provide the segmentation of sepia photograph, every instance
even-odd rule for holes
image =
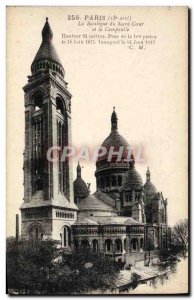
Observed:
[[[6,94],[7,126],[6,251],[6,262],[7,294],[12,295],[153,295],[189,295],[189,228],[188,209],[189,205],[188,174],[188,57],[189,9],[185,6],[154,7],[115,6],[6,6]]]

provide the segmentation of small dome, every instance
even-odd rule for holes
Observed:
[[[88,196],[88,190],[87,186],[85,182],[82,178],[78,178],[73,182],[74,194],[75,199],[78,198],[84,198]]]
[[[144,185],[144,188],[146,193],[151,193],[149,194],[153,193],[157,193],[157,191],[155,187],[151,181],[147,181]]]
[[[157,193],[157,191],[155,187],[151,181],[150,178],[151,180],[151,173],[149,169],[149,166],[146,173],[146,183],[144,185],[145,192],[151,194]]]
[[[143,183],[142,179],[140,175],[135,168],[134,163],[135,165],[134,159],[131,163],[130,161],[130,167],[125,176],[123,183],[123,188],[124,190],[129,189],[138,189],[142,188],[143,184]]]
[[[78,198],[84,198],[88,196],[88,188],[85,182],[81,177],[81,167],[78,161],[77,170],[77,177],[75,181],[73,182],[74,192],[74,197],[76,201],[77,199]]]

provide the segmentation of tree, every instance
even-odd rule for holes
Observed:
[[[13,238],[9,238],[7,241],[7,280],[9,293],[28,294],[74,294],[76,293],[83,294],[95,289],[105,289],[113,285],[119,271],[118,264],[105,258],[102,254],[88,250],[90,249],[84,250],[80,249],[79,252],[72,252],[60,247],[58,242],[52,240],[40,241],[28,241],[22,240],[18,242]]]
[[[171,240],[172,248],[176,249],[174,250],[178,252],[180,252],[185,258],[188,250],[188,238],[189,240],[188,231],[188,221],[186,218],[185,220],[181,220],[172,228],[171,235]]]
[[[70,270],[72,270],[71,276],[71,288],[77,293],[81,294],[88,292],[92,290],[98,290],[96,289],[104,290],[107,288],[113,287],[119,272],[119,267],[118,263],[117,263],[112,260],[106,258],[103,254],[98,252],[94,252],[90,249],[80,249],[79,252],[73,252],[70,258],[65,256],[63,260],[66,266],[69,266]],[[61,285],[64,286],[64,284]]]
[[[17,293],[27,294],[42,293],[46,293],[48,289],[50,278],[50,274],[54,266],[53,260],[58,256],[58,242],[52,240],[42,241],[26,241],[22,240],[18,242],[13,238],[9,238],[7,241],[7,277],[8,289],[13,289]]]

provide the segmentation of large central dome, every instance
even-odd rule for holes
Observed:
[[[96,163],[96,167],[95,177],[96,175],[97,188],[104,192],[109,194],[112,198],[119,197],[119,191],[122,185],[124,175],[129,168],[129,162],[127,161],[129,149],[129,145],[127,141],[122,137],[118,131],[118,120],[117,115],[115,111],[115,106],[111,116],[111,131],[109,135],[103,142],[101,146],[102,147],[106,148],[106,152],[103,156],[99,156]],[[104,149],[101,150],[104,151]]]
[[[113,109],[113,112],[111,116],[111,132],[108,137],[104,140],[101,146],[101,147],[105,147],[107,150],[107,152],[105,156],[101,157],[98,158],[98,161],[102,160],[107,159],[108,154],[110,149],[110,147],[114,147],[114,151],[119,151],[119,149],[122,145],[124,147],[123,149],[123,153],[122,158],[126,158],[128,153],[129,148],[129,144],[128,143],[125,139],[118,131],[118,120],[117,115],[115,111],[115,106]],[[116,159],[113,159],[118,157],[114,156],[113,157],[112,163],[114,160]]]
[[[127,141],[120,135],[118,131],[112,131],[108,137],[106,138],[102,144],[102,146],[106,147],[115,146],[117,147],[121,146],[128,147],[129,145]]]
[[[118,120],[117,115],[115,111],[115,107],[114,106],[113,111],[111,118],[111,131],[110,135],[106,138],[102,144],[102,146],[107,147],[114,146],[118,147],[121,146],[128,147],[129,145],[127,141],[119,134],[118,129]]]

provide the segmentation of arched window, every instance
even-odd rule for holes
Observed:
[[[39,230],[37,226],[35,229],[35,238],[38,239],[39,235]]]
[[[43,236],[43,232],[42,228],[38,225],[35,225],[31,227],[29,231],[29,238],[33,240],[42,240]]]
[[[106,179],[106,187],[109,187],[110,185],[110,181],[108,176]]]
[[[39,91],[38,91],[33,95],[33,99],[35,111],[36,111],[42,108],[43,106],[43,94]]]
[[[89,249],[90,245],[89,247],[89,241],[86,239],[85,239],[81,241],[81,248],[84,250]]]
[[[132,200],[132,193],[130,191],[127,195],[126,193],[126,200],[127,202],[131,202]]]
[[[118,176],[118,186],[121,186],[122,184],[122,176]]]
[[[103,179],[102,177],[101,182],[101,188],[104,189],[105,187],[104,177]]]
[[[115,242],[115,249],[116,253],[122,253],[122,241],[120,239],[116,239]]]
[[[105,241],[105,251],[108,252],[112,252],[113,250],[112,240],[108,239],[106,240]]]
[[[97,240],[93,240],[92,243],[92,250],[95,252],[99,251],[98,250],[98,241]]]
[[[137,250],[138,244],[138,242],[136,238],[133,238],[131,241],[131,251],[137,251],[138,249]]]
[[[65,226],[63,229],[63,235],[62,246],[67,248],[68,247],[72,246],[71,245],[71,232],[69,227]]]
[[[59,111],[63,116],[64,112],[64,105],[62,99],[59,97],[57,97],[56,100],[56,107],[57,111]]]
[[[114,175],[112,178],[112,186],[115,187],[117,185],[116,178]]]

